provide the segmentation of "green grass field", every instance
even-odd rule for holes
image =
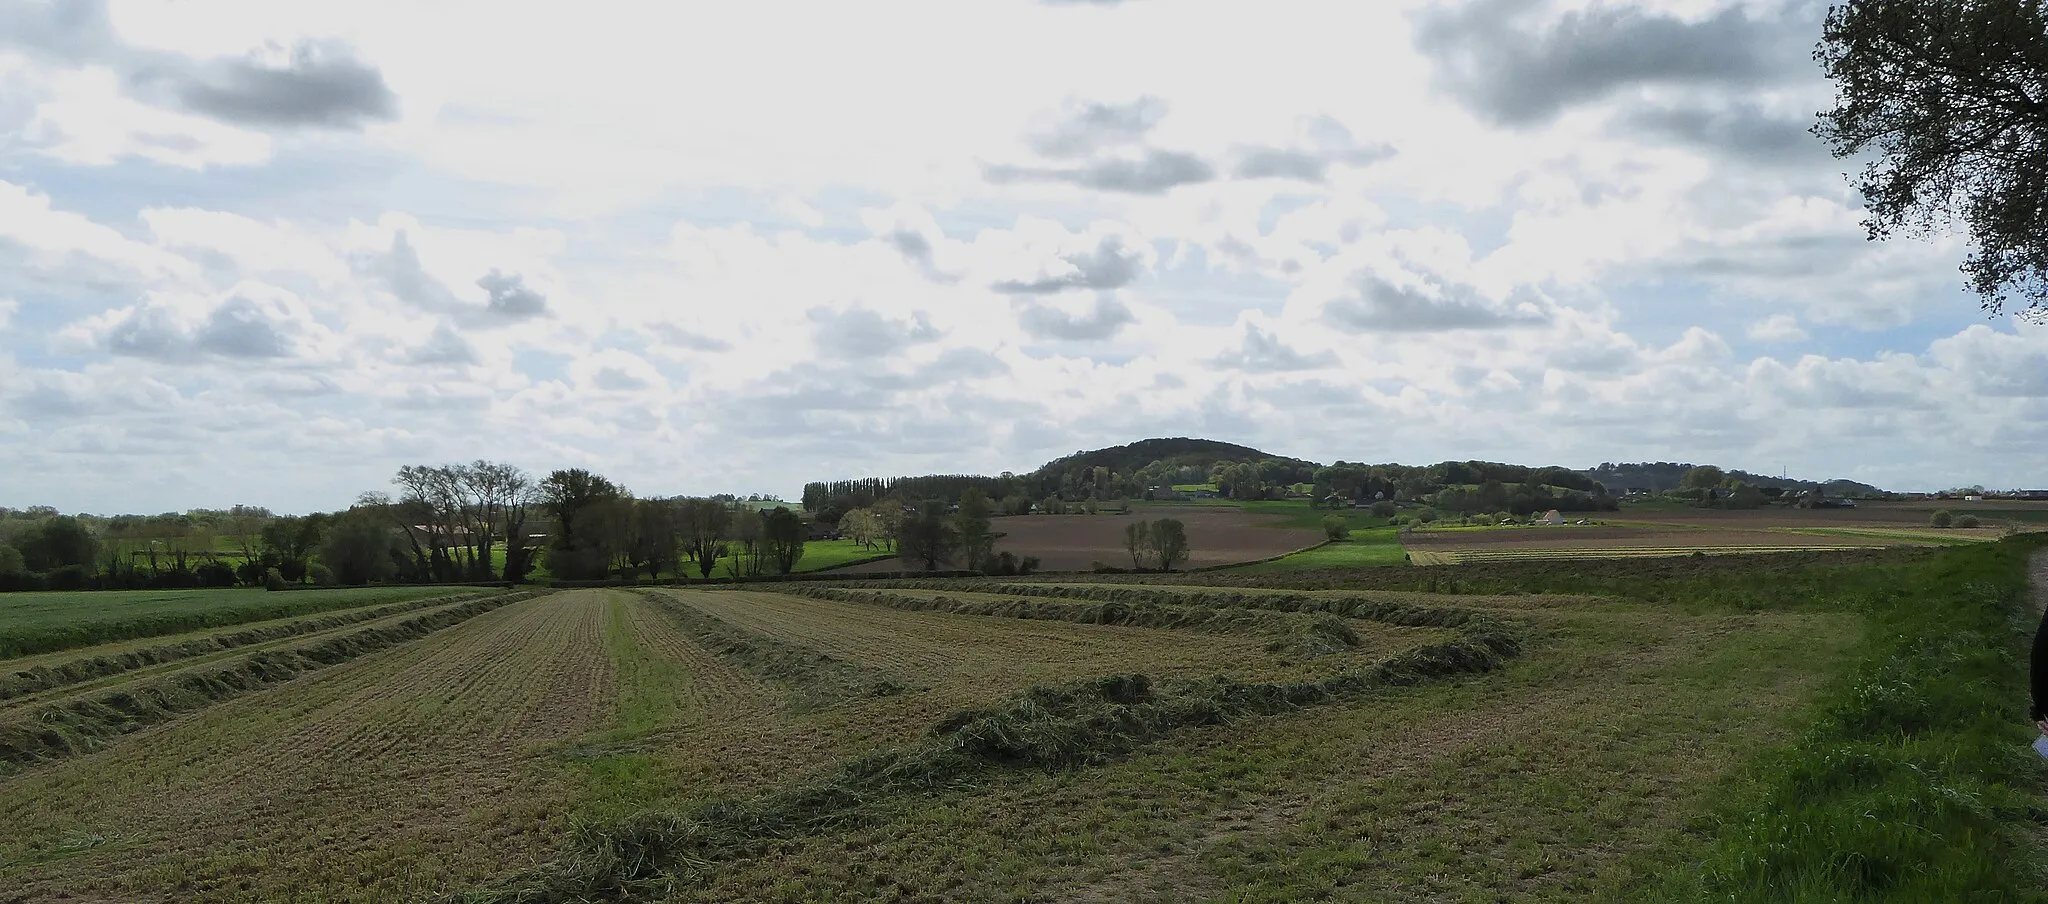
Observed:
[[[294,591],[284,594],[249,588],[154,591],[42,592],[0,594],[0,658],[69,649],[107,642],[316,613],[335,609],[451,594],[449,588],[377,587]]]

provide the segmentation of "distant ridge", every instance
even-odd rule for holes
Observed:
[[[1698,466],[1691,463],[1658,462],[1652,463],[1608,463],[1579,472],[1600,483],[1613,495],[1620,495],[1631,489],[1642,489],[1657,492],[1679,489],[1686,473]],[[1777,488],[1802,491],[1819,488],[1827,496],[1871,496],[1886,495],[1886,491],[1874,486],[1844,479],[1816,481],[1761,475],[1739,470],[1725,469],[1727,477],[1761,488]]]

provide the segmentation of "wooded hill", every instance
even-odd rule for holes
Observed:
[[[1027,474],[922,476],[815,482],[804,487],[803,505],[826,519],[891,498],[905,502],[936,498],[953,499],[968,488],[979,489],[998,502],[997,511],[1014,514],[1030,511],[1033,502],[1144,499],[1154,491],[1189,485],[1213,486],[1218,496],[1234,499],[1267,499],[1307,493],[1319,500],[1423,502],[1447,511],[1528,513],[1554,507],[1566,511],[1613,510],[1619,497],[1632,488],[1661,492],[1680,488],[1691,463],[1608,463],[1586,470],[1477,461],[1449,461],[1423,466],[1337,462],[1327,465],[1215,440],[1175,437],[1147,439],[1124,445],[1076,453],[1052,461]],[[1821,483],[1731,471],[1726,476],[1755,487],[1801,491],[1818,487],[1829,496],[1883,495],[1877,488],[1843,479]]]

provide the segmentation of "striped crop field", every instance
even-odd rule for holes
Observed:
[[[1752,852],[1752,812],[1816,812],[1755,796],[1841,699],[1875,644],[1898,637],[1857,594],[1924,585],[1904,614],[1932,619],[1946,592],[2002,586],[2012,541],[1862,563],[1870,579],[1790,571],[1745,585],[1754,567],[1666,581],[1655,563],[1548,565],[1514,584],[1516,556],[1572,559],[1573,549],[1486,549],[1495,569],[1459,573],[1484,593],[1350,589],[1328,569],[1178,575],[1175,583],[1069,578],[850,581],[743,589],[644,588],[368,596],[288,614],[250,607],[210,625],[0,659],[0,902],[653,902],[1343,900],[1772,900],[1748,871],[1804,852],[1796,843]],[[1992,828],[1943,824],[1885,837],[1949,847],[1911,851],[1916,863],[2007,837]],[[1425,569],[1362,568],[1352,585],[1408,580]],[[1899,819],[1932,818],[1865,796],[1848,802]],[[1865,845],[1845,822],[1830,845]],[[1825,606],[1793,597],[1825,586]]]

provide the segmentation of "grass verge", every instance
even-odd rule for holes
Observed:
[[[2043,765],[2026,746],[2033,732],[2025,717],[2027,648],[2037,617],[2027,602],[2027,557],[2048,543],[2019,538],[1950,550],[1906,564],[1841,577],[1837,600],[1858,609],[1871,623],[1860,661],[1824,695],[1819,718],[1794,745],[1765,757],[1730,791],[1712,822],[1711,840],[1697,874],[1675,877],[1661,892],[1664,899],[1757,902],[1943,901],[2043,901],[2040,846]]]

